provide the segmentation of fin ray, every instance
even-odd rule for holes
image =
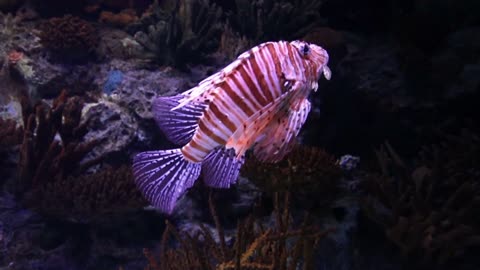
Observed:
[[[290,151],[301,128],[305,122],[311,108],[311,104],[306,98],[299,103],[294,105],[295,109],[290,110],[288,115],[283,118],[278,122],[274,122],[271,126],[270,125],[262,139],[258,141],[254,148],[254,155],[260,160],[264,162],[277,162],[284,158],[285,155]]]
[[[184,194],[186,190],[192,186],[200,174],[201,167],[201,163],[191,163],[184,159],[183,155],[179,149],[172,150],[150,151],[137,154],[134,159],[133,170],[136,185],[148,201],[161,211],[170,214],[173,210],[179,197]]]
[[[159,97],[154,100],[153,105],[154,118],[158,126],[170,141],[176,144],[181,145],[188,143],[197,129],[199,119],[202,115],[206,107],[206,104],[200,103],[190,103],[174,111],[171,109],[178,105],[179,101],[182,97],[180,94],[176,96],[166,97]]]
[[[255,140],[264,132],[266,127],[276,119],[284,117],[284,115],[288,114],[290,101],[296,97],[296,93],[301,93],[301,89],[305,88],[305,84],[301,81],[296,81],[290,89],[278,97],[273,101],[260,110],[256,112],[245,121],[243,126],[239,127],[227,142],[226,147],[229,148],[235,148],[237,156],[242,156],[250,146],[254,144]]]
[[[222,148],[218,148],[210,153],[202,163],[202,173],[204,181],[207,185],[211,187],[222,188],[228,188],[231,184],[235,183],[239,175],[240,169],[244,162],[244,157],[238,158],[236,157],[234,149],[227,149],[223,147]]]

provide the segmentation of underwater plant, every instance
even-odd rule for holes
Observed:
[[[263,163],[259,161],[253,156],[248,156],[240,174],[246,177],[262,190],[269,193],[290,191],[294,200],[300,202],[304,207],[313,204],[327,202],[334,198],[337,190],[339,181],[342,176],[342,170],[336,163],[336,159],[322,149],[314,147],[297,144],[287,156],[279,163]]]
[[[152,8],[152,13],[129,26],[130,31],[135,37],[136,41],[143,45],[147,50],[153,53],[155,60],[161,64],[183,67],[188,63],[203,59],[205,55],[212,52],[217,49],[221,32],[223,28],[220,19],[222,12],[220,8],[206,0],[183,0],[161,5],[156,0]]]
[[[233,243],[227,243],[222,226],[219,221],[211,195],[209,199],[209,206],[218,234],[218,239],[205,227],[201,225],[201,231],[192,235],[185,233],[180,233],[168,220],[162,239],[159,257],[155,256],[152,251],[145,249],[144,251],[149,263],[145,269],[153,270],[196,269],[208,270],[219,269],[223,270],[232,269],[299,269],[314,270],[315,266],[313,253],[318,243],[331,229],[323,230],[310,224],[309,216],[307,213],[302,224],[294,224],[289,208],[289,193],[276,193],[274,197],[274,210],[271,216],[273,225],[266,225],[253,215],[238,223]],[[172,239],[179,243],[175,246],[169,244]]]
[[[39,28],[40,32],[39,35],[41,44],[51,53],[53,57],[63,61],[70,61],[74,62],[79,61],[83,61],[93,54],[96,47],[99,41],[97,30],[92,24],[78,17],[70,15],[64,15],[66,16],[52,18],[42,23]]]
[[[408,265],[421,269],[447,269],[453,266],[457,268],[469,263],[469,258],[474,260],[474,254],[480,250],[480,221],[479,217],[480,195],[479,177],[480,173],[478,166],[480,159],[479,137],[467,132],[457,136],[447,136],[444,144],[426,147],[420,152],[417,159],[411,164],[402,159],[388,143],[376,152],[381,168],[382,174],[370,174],[366,176],[365,189],[367,194],[362,201],[363,208],[368,217],[383,228],[387,238],[401,250]]]

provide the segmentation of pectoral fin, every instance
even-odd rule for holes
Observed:
[[[306,99],[302,99],[299,103],[293,104],[288,114],[270,125],[262,139],[258,141],[254,148],[254,155],[260,160],[266,162],[276,162],[281,160],[290,151],[301,128],[305,122],[311,108],[311,103]]]
[[[242,126],[238,128],[236,132],[230,137],[226,144],[226,148],[234,148],[238,159],[254,144],[254,143],[257,138],[263,133],[265,129],[279,114],[283,114],[287,113],[288,109],[288,105],[284,100],[288,97],[289,93],[287,92],[263,108],[259,111],[253,114],[250,118],[245,121]]]

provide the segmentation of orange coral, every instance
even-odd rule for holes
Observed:
[[[102,11],[100,14],[99,21],[105,23],[112,24],[110,25],[118,26],[122,27],[130,24],[138,20],[138,18],[135,11],[131,9],[128,9],[124,10],[119,13],[115,13],[108,11]]]

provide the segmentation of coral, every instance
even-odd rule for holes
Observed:
[[[480,200],[480,189],[478,183],[480,173],[478,166],[480,160],[479,137],[467,132],[459,136],[447,136],[445,143],[424,148],[414,162],[408,162],[402,159],[388,143],[377,152],[382,174],[370,174],[366,177],[365,188],[368,193],[363,200],[363,208],[367,215],[385,230],[385,234],[402,252],[411,264],[420,269],[444,269],[458,266],[460,261],[463,265],[468,264],[468,256],[480,248],[480,223],[479,214]]]
[[[131,111],[140,119],[153,119],[151,107],[152,100],[158,96],[166,96],[173,95],[190,88],[203,77],[207,76],[203,70],[197,73],[199,77],[194,77],[190,75],[172,68],[152,70],[146,69],[139,69],[130,61],[125,61],[114,59],[107,64],[101,65],[101,69],[96,72],[95,84],[100,88],[104,87],[106,79],[112,70],[120,70],[123,74],[123,80],[115,89],[111,94],[108,99],[118,104],[118,105]],[[125,112],[121,117],[125,117]],[[191,70],[195,70],[194,66]]]
[[[319,201],[320,197],[326,201],[332,199],[338,186],[337,185],[342,175],[341,168],[336,164],[336,160],[322,149],[313,147],[296,145],[288,155],[280,163],[261,163],[252,156],[248,157],[242,169],[241,174],[249,179],[262,190],[267,192],[286,191],[291,191],[294,199],[299,199],[304,203],[311,204]],[[325,196],[319,196],[321,194]]]
[[[271,0],[263,1],[257,0],[253,1],[245,0],[236,0],[234,9],[227,14],[228,21],[232,28],[242,36],[244,36],[256,43],[266,41],[283,39],[288,40],[296,39],[302,37],[321,21],[319,11],[322,1],[318,0],[285,0],[277,1]]]
[[[22,127],[18,127],[16,121],[13,120],[0,118],[0,150],[11,146],[20,144],[22,140],[23,133],[23,129]]]
[[[7,54],[8,64],[10,65],[14,65],[20,61],[23,58],[24,54],[22,52],[14,50],[12,50]]]
[[[156,1],[153,7],[151,15],[142,18],[138,23],[134,24],[130,27],[130,32],[135,33],[135,39],[147,49],[154,53],[157,61],[162,64],[173,65],[179,67],[183,67],[188,63],[203,59],[209,53],[217,49],[222,28],[222,24],[220,20],[222,12],[220,8],[206,0],[182,0],[175,3],[171,10],[165,10]]]
[[[91,122],[82,123],[82,111],[85,103],[78,97],[68,97],[65,91],[55,100],[49,109],[44,103],[39,103],[32,107],[26,99],[23,104],[25,127],[18,166],[18,180],[11,185],[23,204],[47,216],[79,222],[90,222],[109,215],[140,208],[146,203],[135,187],[129,165],[113,167],[102,166],[93,173],[88,173],[104,159],[105,155],[97,154],[91,157],[95,148],[103,142],[104,138],[93,138],[89,136]]]
[[[138,121],[120,106],[113,102],[101,99],[96,103],[87,103],[82,111],[82,118],[81,125],[85,127],[88,131],[84,134],[83,139],[87,141],[95,140],[99,143],[85,156],[85,160],[92,160],[97,158],[127,151],[128,147],[140,134]]]
[[[150,264],[145,268],[150,270],[183,269],[223,269],[295,269],[301,266],[305,269],[315,269],[313,258],[313,252],[320,239],[331,230],[322,230],[310,224],[308,215],[306,215],[302,224],[298,226],[293,223],[289,210],[289,194],[276,193],[274,202],[275,208],[272,216],[275,221],[271,228],[267,228],[252,215],[237,225],[234,244],[227,244],[223,229],[219,221],[211,195],[209,201],[210,209],[220,240],[216,241],[214,235],[204,227],[196,235],[182,234],[167,220],[167,227],[163,234],[159,259],[149,250],[144,251]],[[172,237],[178,242],[178,246],[174,247],[169,246],[169,242]]]
[[[61,57],[63,61],[66,59],[76,61],[85,60],[85,57],[93,53],[99,41],[99,37],[96,28],[90,23],[75,16],[69,15],[51,18],[40,25],[40,31],[39,35],[41,40],[41,44],[57,57]]]
[[[14,153],[18,152],[18,147],[13,148],[21,143],[23,134],[23,127],[17,125],[17,121],[10,119],[3,119],[0,115],[0,174],[2,175],[3,181],[0,181],[2,183],[7,180],[11,173],[14,173],[15,169],[16,159],[15,157],[9,158],[11,157],[10,153]]]
[[[114,13],[109,11],[102,11],[100,14],[99,21],[103,23],[105,23],[116,26],[122,26],[120,27],[126,26],[138,20],[138,18],[136,15],[135,11],[131,9],[127,9],[118,13]]]
[[[23,21],[25,19],[23,14],[18,14],[15,16],[10,13],[5,14],[0,11],[0,71],[6,63],[2,63],[5,54],[6,54],[14,50],[27,54],[35,51],[42,46],[39,44],[39,38],[35,35],[33,27]]]
[[[108,95],[110,95],[118,86],[122,81],[123,79],[123,75],[122,71],[118,70],[114,70],[110,72],[109,72],[107,76],[108,76],[106,81],[103,86],[103,92]]]
[[[41,188],[41,200],[35,199],[36,203],[35,208],[47,215],[64,218],[68,216],[68,219],[83,222],[91,221],[101,219],[108,217],[112,214],[116,214],[130,210],[138,209],[147,204],[135,186],[132,173],[129,165],[125,165],[118,168],[112,167],[107,167],[93,174],[86,174],[78,176],[70,176],[59,181],[51,181]]]
[[[241,53],[247,50],[256,45],[253,41],[248,39],[233,31],[229,25],[225,25],[221,36],[219,49],[217,50],[225,56],[228,61],[231,61],[238,57]]]
[[[54,101],[51,108],[47,109],[46,105],[41,103],[31,106],[27,101],[23,101],[24,128],[25,127],[18,166],[18,180],[14,185],[15,193],[19,196],[25,199],[34,194],[42,187],[51,181],[55,182],[65,179],[70,175],[74,175],[86,169],[97,162],[98,160],[85,164],[80,163],[83,158],[98,142],[92,141],[86,143],[82,142],[82,138],[86,131],[84,127],[79,124],[80,120],[83,103],[81,99],[77,97],[68,98],[64,90],[61,95]]]

